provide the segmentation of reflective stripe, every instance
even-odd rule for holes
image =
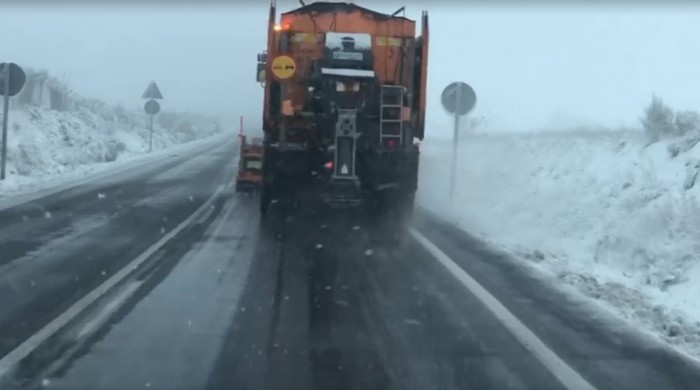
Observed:
[[[384,46],[401,47],[403,39],[399,38],[387,37],[377,37],[376,36],[375,41],[376,46]]]

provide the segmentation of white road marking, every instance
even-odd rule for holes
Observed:
[[[102,307],[98,314],[90,321],[84,325],[77,335],[77,338],[80,339],[94,332],[100,326],[106,322],[108,318],[138,290],[142,283],[141,281],[135,281],[125,287],[123,291]]]
[[[14,367],[49,338],[65,326],[74,318],[133,272],[177,234],[183,230],[201,215],[215,200],[225,187],[221,184],[212,196],[190,216],[127,265],[81,299],[9,353],[0,360],[0,378],[4,377]]]
[[[198,224],[202,224],[208,219],[209,219],[214,212],[215,209],[213,207],[209,207],[198,219],[198,220],[194,222]]]
[[[528,350],[568,389],[574,390],[596,390],[593,386],[585,380],[582,376],[566,363],[530,330],[514,315],[483,287],[446,254],[422,234],[414,229],[410,229],[411,236],[420,244],[445,267],[476,297],[492,312],[495,316],[522,344]]]
[[[229,202],[224,206],[225,210],[222,214],[224,215],[220,219],[211,236],[214,238],[219,237],[229,218],[232,213],[236,207],[236,202]]]

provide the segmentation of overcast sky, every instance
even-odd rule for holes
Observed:
[[[439,106],[439,93],[450,81],[461,80],[473,85],[479,100],[473,115],[487,117],[493,129],[515,131],[597,124],[607,126],[636,125],[642,108],[655,92],[675,109],[700,109],[700,7],[687,4],[651,7],[647,2],[624,6],[579,6],[555,7],[545,4],[516,7],[508,2],[496,7],[451,5],[447,2],[413,2],[407,2],[407,16],[418,20],[422,7],[429,9],[431,20],[431,49],[429,83],[429,134],[449,134],[450,119]],[[90,6],[86,3],[54,6],[47,2],[23,7],[20,1],[9,7],[4,4],[0,26],[0,61],[10,61],[33,68],[46,69],[60,78],[65,74],[71,88],[80,94],[134,107],[142,104],[140,96],[151,79],[156,81],[164,95],[163,108],[194,111],[222,116],[234,127],[235,118],[243,114],[253,126],[260,124],[262,89],[255,81],[256,54],[264,49],[267,2],[211,2],[198,5],[193,1],[191,6],[126,3],[120,6]],[[356,3],[390,13],[401,4],[371,1]],[[286,10],[299,6],[297,1],[281,0],[279,8]]]

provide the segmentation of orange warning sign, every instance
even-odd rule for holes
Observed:
[[[287,79],[291,77],[295,74],[296,69],[296,65],[295,60],[291,57],[286,55],[282,55],[275,58],[272,63],[272,72],[275,77],[282,80]]]

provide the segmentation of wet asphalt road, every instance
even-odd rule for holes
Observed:
[[[232,194],[230,189],[217,199],[204,219],[169,243],[153,271],[133,286],[137,293],[113,314],[107,325],[55,360],[23,372],[22,387],[68,389],[563,389],[557,379],[467,290],[422,247],[405,234],[396,239],[386,226],[376,226],[356,214],[273,210],[264,220],[258,216],[256,199]],[[4,299],[0,303],[0,335],[3,354],[139,253],[199,207],[220,185],[229,183],[234,160],[225,147],[121,182],[64,194],[41,205],[0,211],[0,293]],[[598,389],[693,389],[700,383],[699,369],[674,354],[596,315],[578,302],[547,286],[512,260],[488,250],[482,243],[420,212],[413,225],[483,285],[564,360]]]
[[[0,211],[0,325],[0,356],[5,354],[74,302],[142,252],[155,241],[195,211],[231,173],[233,161],[230,153],[233,143],[229,143],[207,154],[191,157],[185,153],[168,159],[137,175],[106,178],[97,183],[68,190],[50,197]]]

